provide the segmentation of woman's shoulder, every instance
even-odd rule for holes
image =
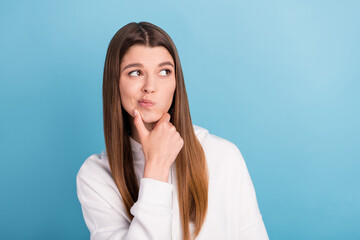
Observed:
[[[95,200],[103,203],[108,207],[110,206],[126,217],[125,211],[121,203],[121,196],[115,183],[112,177],[111,171],[108,162],[107,156],[104,150],[101,154],[93,154],[88,157],[84,162],[80,168],[77,174],[76,178],[77,192],[80,203],[92,204]]]
[[[86,159],[81,166],[77,174],[77,181],[82,180],[86,182],[97,182],[97,183],[101,182],[105,183],[106,182],[111,184],[115,186],[112,176],[106,153],[106,151],[105,150],[100,153],[101,154],[97,153],[93,154],[86,158]]]
[[[232,142],[222,137],[210,133],[207,129],[193,124],[195,133],[197,136],[204,150],[206,157],[209,161],[216,161],[217,163],[222,162],[222,163],[227,162],[231,165],[241,165],[244,160],[242,155],[238,147]]]

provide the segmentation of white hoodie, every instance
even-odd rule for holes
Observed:
[[[145,160],[141,144],[130,137],[135,171],[139,185],[139,193],[137,202],[132,206],[131,211],[134,217],[131,222],[127,216],[121,196],[113,179],[105,150],[100,154],[94,154],[87,158],[81,167],[77,175],[77,192],[86,224],[90,232],[90,239],[95,240],[115,239],[120,240],[171,240],[182,240],[182,232],[179,213],[178,194],[177,190],[175,164],[173,164],[170,170],[168,183],[148,178],[143,178]],[[209,174],[208,208],[205,221],[196,240],[221,240],[225,239],[234,240],[241,239],[267,240],[268,236],[259,209],[254,188],[244,160],[237,146],[229,141],[211,134],[206,129],[193,125],[195,133],[201,144],[205,153]],[[190,229],[193,233],[194,226],[191,222]]]

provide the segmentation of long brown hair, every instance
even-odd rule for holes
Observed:
[[[203,149],[194,132],[191,119],[187,95],[180,61],[177,50],[170,36],[162,29],[148,22],[131,22],[120,29],[113,37],[109,44],[105,62],[103,80],[103,110],[104,132],[107,155],[113,178],[122,197],[123,201],[128,216],[132,221],[133,217],[129,210],[137,200],[139,188],[134,169],[131,147],[129,137],[130,132],[129,115],[124,109],[121,104],[119,88],[120,74],[120,66],[122,58],[130,47],[136,44],[152,47],[159,46],[165,47],[171,55],[175,64],[175,68],[176,88],[174,94],[173,101],[169,111],[171,115],[171,122],[184,140],[184,144],[176,159],[176,171],[180,214],[184,239],[186,240],[190,239],[189,224],[191,220],[194,224],[194,238],[198,235],[205,220],[208,202],[208,174],[205,156]]]

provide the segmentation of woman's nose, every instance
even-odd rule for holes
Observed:
[[[151,93],[156,91],[157,87],[157,83],[156,80],[157,82],[156,76],[152,75],[148,74],[150,75],[146,75],[144,81],[145,79],[144,83],[143,90],[148,93]]]

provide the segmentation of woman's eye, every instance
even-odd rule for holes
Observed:
[[[169,75],[171,72],[169,69],[164,69],[160,71],[160,75],[165,76]]]
[[[130,71],[129,75],[135,77],[140,76],[140,71],[136,70],[131,72]]]

